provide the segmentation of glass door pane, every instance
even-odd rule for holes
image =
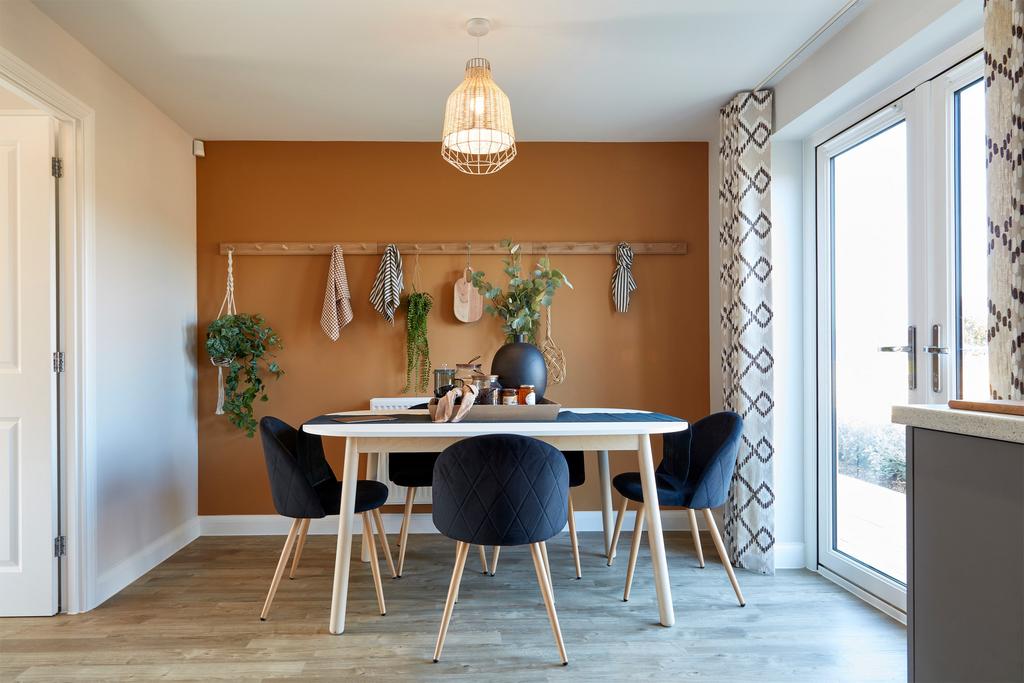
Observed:
[[[908,402],[908,354],[904,351],[880,352],[881,347],[907,345],[909,313],[907,154],[907,123],[900,121],[831,157],[833,313],[833,549],[904,584],[906,580],[906,469],[904,428],[891,423],[891,406]]]
[[[959,397],[969,399],[989,398],[986,331],[987,327],[987,298],[986,156],[984,132],[985,120],[984,88],[982,78],[954,92],[954,154],[955,184],[954,193],[957,245],[957,316],[959,323],[957,333],[957,360],[959,367]]]

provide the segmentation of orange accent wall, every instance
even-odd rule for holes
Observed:
[[[547,396],[567,406],[636,407],[694,419],[708,413],[708,148],[705,142],[637,143],[521,143],[517,159],[494,176],[470,177],[460,173],[441,160],[437,143],[355,142],[206,142],[206,157],[197,159],[199,434],[199,513],[205,515],[274,513],[260,443],[231,427],[224,416],[215,416],[216,376],[203,347],[206,326],[216,316],[224,293],[226,259],[217,253],[221,241],[483,241],[504,239],[566,241],[688,241],[686,256],[637,256],[633,268],[638,287],[628,314],[615,314],[610,295],[612,256],[558,256],[552,262],[569,276],[576,290],[559,290],[553,306],[553,336],[567,354],[567,382],[550,388]],[[269,385],[270,402],[257,404],[258,415],[272,414],[294,424],[328,411],[366,408],[370,396],[397,396],[405,381],[404,312],[391,328],[371,307],[367,299],[380,257],[352,255],[345,258],[355,317],[335,344],[322,333],[319,326],[329,256],[241,257],[235,258],[236,299],[241,312],[261,313],[282,337],[285,346],[278,359],[286,374]],[[415,284],[435,298],[428,325],[432,362],[452,365],[481,353],[486,364],[504,341],[498,323],[488,315],[475,324],[461,324],[453,316],[453,285],[465,263],[465,255],[420,257],[420,277],[415,279],[415,255],[404,253],[407,291]],[[595,460],[588,458],[588,483],[573,495],[577,510],[600,509]],[[473,266],[504,283],[499,257],[473,257]],[[328,456],[339,473],[343,444],[327,439]],[[635,469],[635,456],[613,455],[613,470]]]

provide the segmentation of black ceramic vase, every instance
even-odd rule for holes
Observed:
[[[544,396],[547,380],[547,371],[543,355],[536,346],[525,341],[525,335],[517,335],[515,342],[506,344],[497,351],[492,361],[491,374],[498,375],[501,386],[507,388],[517,388],[523,385],[533,385],[538,403]]]

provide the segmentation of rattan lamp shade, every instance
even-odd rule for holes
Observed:
[[[462,172],[475,175],[492,174],[507,165],[516,155],[516,146],[509,99],[492,79],[490,64],[486,59],[477,57],[467,61],[465,79],[449,96],[446,103],[442,137],[442,157]]]

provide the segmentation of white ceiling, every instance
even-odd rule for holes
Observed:
[[[122,75],[190,133],[204,139],[351,140],[438,140],[445,97],[460,82],[466,58],[476,55],[476,42],[465,33],[464,22],[472,16],[490,17],[493,31],[481,40],[481,55],[491,59],[495,81],[510,95],[518,140],[647,141],[711,139],[717,129],[717,109],[736,91],[754,86],[844,4],[841,0],[350,0],[36,0],[36,5]]]

